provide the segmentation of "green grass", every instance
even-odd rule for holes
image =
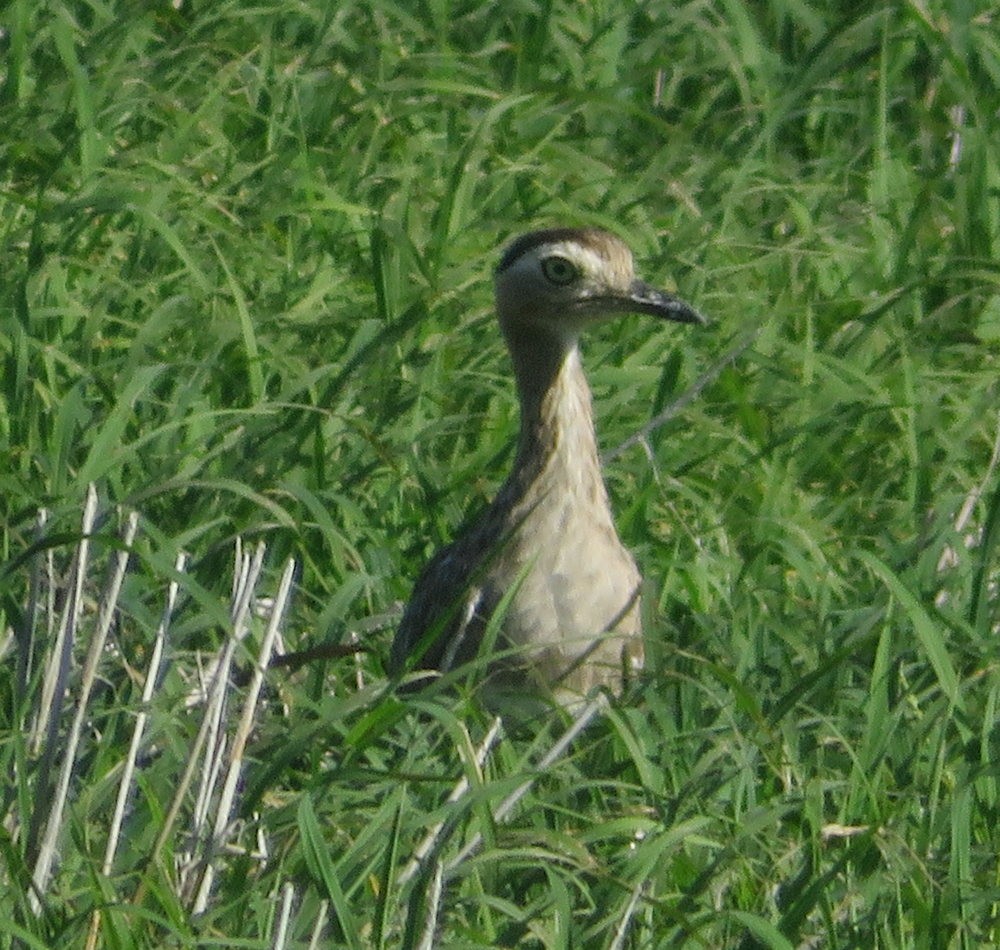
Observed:
[[[322,901],[330,901],[323,946],[416,947],[422,937],[433,869],[398,878],[428,826],[445,821],[444,864],[477,832],[484,848],[445,877],[435,947],[586,947],[630,947],[979,947],[1000,944],[1000,680],[997,602],[1000,482],[991,461],[1000,426],[1000,8],[982,3],[666,2],[370,3],[70,3],[9,0],[0,13],[0,631],[26,629],[31,572],[50,551],[62,590],[89,482],[99,490],[98,562],[114,553],[115,508],[140,511],[141,527],[88,718],[54,879],[37,916],[27,900],[29,821],[51,778],[25,738],[41,689],[38,656],[22,689],[11,637],[0,677],[0,754],[8,780],[0,836],[0,934],[25,946],[80,946],[101,907],[99,946],[269,946],[281,887],[295,886],[290,940],[305,947]],[[470,759],[490,721],[466,692],[399,699],[385,685],[390,628],[364,634],[359,688],[352,657],[271,671],[249,750],[237,815],[266,836],[268,859],[224,855],[207,912],[196,917],[173,872],[184,834],[170,835],[162,863],[147,860],[199,726],[184,706],[197,654],[224,641],[234,539],[268,544],[266,594],[291,556],[300,567],[284,637],[290,649],[337,641],[405,596],[423,561],[503,480],[517,409],[492,312],[489,273],[504,240],[534,226],[564,222],[609,226],[631,242],[646,279],[669,284],[715,321],[707,332],[628,319],[594,333],[584,347],[605,449],[612,450],[713,369],[699,397],[607,468],[620,530],[649,578],[649,676],[546,770],[504,825],[489,810],[525,779],[565,725],[559,717],[501,738],[480,774]],[[170,665],[152,703],[147,754],[111,876],[100,874],[110,809],[177,551],[192,553],[170,639]],[[754,342],[718,373],[717,361],[751,331]],[[473,790],[453,805],[446,797],[463,774]],[[95,610],[85,604],[81,661]],[[50,515],[36,544],[36,510]]]

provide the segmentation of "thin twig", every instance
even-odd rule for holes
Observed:
[[[597,712],[606,710],[608,701],[604,694],[599,693],[579,710],[570,726],[537,765],[535,775],[521,784],[498,805],[493,814],[494,821],[498,823],[503,822],[517,804],[531,788],[541,773],[560,758],[579,733],[586,727]],[[483,841],[482,832],[477,832],[459,854],[448,862],[444,870],[450,878],[462,863],[477,852]]]
[[[210,685],[204,693],[206,699],[205,716],[209,726],[205,748],[204,763],[192,818],[192,832],[195,839],[200,838],[208,819],[212,798],[223,764],[227,741],[223,726],[231,669],[236,647],[249,631],[249,620],[255,587],[263,564],[263,545],[259,546],[253,559],[237,544],[231,612],[233,629],[210,667]]]
[[[415,849],[411,859],[398,878],[398,884],[402,885],[408,882],[419,869],[423,861],[436,845],[447,822],[441,821],[431,828]],[[478,775],[481,771],[491,748],[500,732],[502,724],[500,717],[495,717],[489,730],[476,751],[474,759],[474,766]],[[447,799],[448,804],[456,802],[466,793],[470,786],[468,776],[464,774],[455,786]]]
[[[209,720],[207,715],[203,720],[197,736],[190,752],[185,770],[177,786],[175,793],[156,840],[153,845],[148,859],[150,864],[157,862],[164,847],[171,833],[193,778],[197,763],[209,731]],[[258,574],[263,560],[264,546],[260,545],[253,564]],[[145,892],[144,876],[133,900],[134,904],[139,902]]]
[[[138,757],[148,717],[148,709],[158,679],[160,666],[165,649],[167,631],[171,622],[179,588],[176,578],[168,584],[165,608],[155,635],[153,650],[148,666],[138,711],[129,749],[124,764],[102,866],[102,874],[106,877],[110,876]],[[101,916],[101,908],[96,908],[93,913],[85,950],[92,950],[96,947]],[[175,574],[179,575],[185,570],[187,557],[183,552],[177,556],[174,566]]]
[[[96,628],[85,662],[75,712],[67,739],[45,836],[33,876],[34,884],[38,894],[44,893],[52,868],[57,840],[68,795],[73,769],[87,711],[87,706],[110,628],[114,617],[139,519],[138,514],[132,511],[128,516],[122,540],[123,548],[117,553],[108,591],[103,601]],[[30,897],[35,898],[35,891]]]
[[[435,861],[431,884],[427,897],[427,907],[424,930],[417,946],[419,950],[434,950],[437,927],[437,918],[443,887],[443,868],[440,861]]]
[[[286,944],[288,932],[288,926],[291,914],[292,903],[294,896],[294,885],[290,882],[286,882],[282,889],[282,898],[272,943],[273,950],[283,950]]]
[[[36,776],[35,805],[27,837],[27,854],[33,854],[43,819],[43,805],[48,799],[48,777],[54,760],[58,737],[60,715],[64,701],[74,639],[82,607],[82,596],[89,554],[90,539],[96,518],[97,508],[97,491],[92,484],[88,487],[81,527],[81,538],[77,547],[70,590],[43,687],[36,729],[36,742],[40,741],[42,734],[46,734],[45,750]],[[62,805],[58,792],[55,801],[49,809],[45,835],[38,849],[32,876],[32,890],[28,899],[35,914],[41,911],[41,898],[47,885],[55,855],[55,845],[58,834]]]
[[[643,890],[646,885],[646,880],[641,880],[633,888],[629,902],[616,929],[612,940],[608,946],[608,950],[620,950],[624,947],[629,928]]]
[[[761,332],[761,328],[756,328],[743,335],[736,344],[714,362],[686,391],[648,422],[638,431],[602,456],[602,464],[608,464],[634,445],[642,443],[648,449],[648,437],[696,399],[709,384],[715,381],[725,368],[736,361],[754,342]]]
[[[323,899],[320,904],[314,924],[308,948],[308,950],[316,950],[320,947],[320,943],[325,926],[328,913],[329,903],[329,899]]]
[[[160,666],[165,649],[167,631],[173,615],[180,584],[173,578],[168,586],[164,612],[155,635],[153,650],[148,667],[141,698],[141,706],[137,715],[130,746],[124,766],[115,809],[110,828],[108,844],[101,872],[106,875],[110,874],[117,844],[117,838],[123,819],[131,781],[149,714],[148,710],[158,678]],[[182,552],[177,556],[174,567],[176,574],[182,574],[186,567],[187,555]]]
[[[253,726],[257,703],[262,689],[264,678],[287,605],[295,571],[295,561],[290,559],[286,565],[272,609],[268,625],[263,638],[258,659],[244,703],[241,718],[230,748],[228,769],[221,793],[212,833],[211,851],[217,851],[222,846],[231,815],[237,785],[243,761],[243,754]],[[201,913],[206,907],[214,876],[214,866],[210,858],[206,865],[194,906],[194,913]]]
[[[32,738],[32,750],[36,755],[41,750],[44,737],[52,719],[53,709],[61,710],[66,678],[72,646],[72,641],[82,604],[82,590],[86,573],[90,539],[96,518],[97,508],[97,496],[94,486],[90,485],[87,492],[81,526],[81,537],[75,555],[70,586],[53,650],[49,658],[42,687],[40,704]]]

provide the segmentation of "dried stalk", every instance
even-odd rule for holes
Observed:
[[[55,794],[45,834],[33,875],[34,889],[29,897],[36,913],[40,910],[39,895],[43,894],[47,886],[55,856],[57,841],[68,796],[69,786],[81,736],[88,703],[107,638],[115,613],[132,545],[138,528],[138,514],[133,512],[128,516],[123,537],[123,549],[117,553],[108,592],[103,601],[96,630],[86,657],[76,708],[67,740]]]
[[[214,876],[214,866],[210,855],[216,852],[223,846],[231,815],[236,789],[242,766],[244,750],[253,726],[257,704],[263,684],[264,677],[286,608],[295,571],[295,562],[289,559],[282,577],[244,704],[240,721],[230,749],[228,769],[220,798],[212,831],[209,853],[193,909],[196,914],[202,912],[206,907]]]
[[[435,861],[431,883],[427,898],[427,907],[424,930],[417,946],[419,950],[434,950],[438,912],[443,891],[443,867],[440,861]]]
[[[150,863],[157,862],[176,821],[194,776],[197,765],[207,738],[210,725],[209,717],[205,715],[189,756],[188,761],[159,833],[149,856]],[[264,547],[260,545],[251,567],[251,573],[258,575],[263,561]],[[142,884],[132,901],[139,901],[144,891]],[[240,619],[240,612],[237,608],[236,619]],[[235,636],[230,638],[230,642],[235,643]],[[216,679],[221,671],[216,670]],[[235,622],[233,628],[238,628]]]
[[[447,822],[441,821],[431,828],[415,849],[411,859],[398,878],[398,883],[402,885],[408,882],[419,869],[424,860],[438,842]],[[474,759],[474,767],[481,781],[481,770],[502,726],[501,718],[496,717],[482,742],[476,751]],[[455,803],[468,791],[470,784],[467,775],[463,775],[447,798],[448,803]]]
[[[156,632],[153,650],[147,670],[141,700],[141,707],[137,715],[129,749],[124,764],[102,866],[102,874],[106,877],[110,876],[138,757],[148,717],[148,709],[158,678],[166,642],[166,637],[173,614],[179,589],[179,583],[175,579],[169,582],[164,612]],[[102,911],[98,908],[93,913],[85,950],[92,950],[96,947]],[[185,570],[187,557],[183,552],[176,557],[174,568],[177,575]]]
[[[544,757],[538,763],[535,775],[523,783],[503,800],[493,812],[494,821],[498,823],[503,822],[516,805],[531,788],[539,775],[561,757],[576,737],[589,723],[596,713],[607,708],[607,698],[602,694],[598,694],[580,709],[570,726]],[[478,831],[460,853],[448,862],[444,869],[449,878],[453,876],[462,863],[477,852],[483,841],[483,835]]]
[[[273,950],[283,950],[287,942],[288,930],[294,893],[294,887],[291,882],[286,882],[282,889],[282,896],[280,908],[277,918],[272,946]]]

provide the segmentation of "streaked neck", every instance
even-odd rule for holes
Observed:
[[[557,482],[548,489],[563,487],[572,491],[587,485],[592,491],[595,480],[603,488],[592,411],[591,395],[575,340],[565,340],[534,332],[527,339],[519,339],[516,332],[508,331],[507,338],[513,362],[521,408],[520,434],[514,474],[523,489],[527,483],[542,477]]]

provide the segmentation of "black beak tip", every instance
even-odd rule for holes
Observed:
[[[631,300],[643,311],[676,322],[706,326],[710,324],[710,320],[693,307],[674,295],[651,287],[640,281],[636,281],[632,288]]]
[[[682,313],[675,318],[681,322],[703,326],[710,326],[712,321],[699,311],[686,304],[682,304]]]

